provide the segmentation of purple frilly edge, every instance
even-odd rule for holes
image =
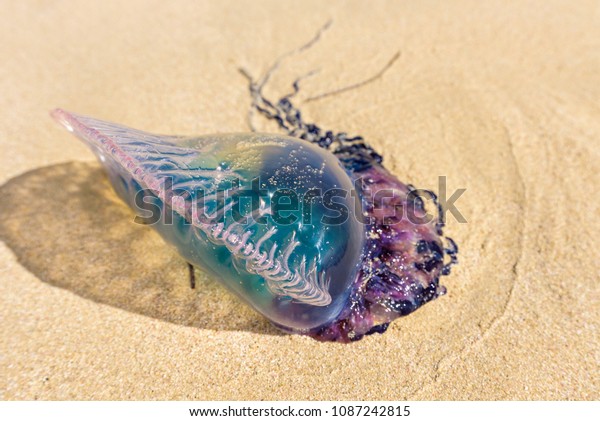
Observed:
[[[444,294],[447,289],[438,283],[441,276],[449,274],[451,265],[456,262],[456,245],[452,240],[443,236],[443,220],[434,194],[427,191],[435,206],[437,215],[428,214],[420,195],[413,187],[402,183],[378,163],[374,163],[359,171],[351,171],[360,178],[360,193],[362,198],[364,215],[371,218],[367,227],[367,241],[362,261],[347,304],[336,320],[329,324],[310,331],[306,334],[320,341],[350,342],[358,340],[366,335],[385,332],[390,322],[413,312],[426,303]],[[385,199],[373,199],[378,191],[386,190]]]

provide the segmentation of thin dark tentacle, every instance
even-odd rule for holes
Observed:
[[[258,93],[262,95],[262,89],[266,84],[272,75],[277,69],[283,60],[290,56],[300,53],[310,48],[317,43],[320,39],[322,35],[332,24],[332,20],[329,20],[320,28],[312,39],[303,45],[298,48],[289,51],[283,54],[275,60],[275,62],[271,65],[258,84]]]
[[[300,80],[314,73],[314,71],[298,79],[292,83],[292,93],[281,98],[275,103],[266,98],[261,91],[269,77],[262,77],[260,84],[254,80],[247,70],[240,68],[240,72],[249,80],[249,88],[252,100],[251,110],[249,114],[249,124],[252,130],[255,131],[251,116],[252,110],[256,110],[269,120],[274,120],[281,129],[291,136],[303,139],[329,150],[336,154],[344,164],[355,169],[369,166],[372,162],[381,163],[383,157],[365,143],[361,136],[349,136],[344,132],[334,132],[330,130],[324,130],[314,123],[305,123],[300,110],[290,100],[298,93]],[[325,25],[311,41],[300,48],[283,55],[268,69],[269,76],[277,67],[279,62],[290,54],[305,50],[319,40],[321,32],[329,26]],[[360,87],[377,79],[398,59],[399,52],[376,75],[362,82],[342,89],[344,91]]]
[[[360,82],[320,94],[310,97],[304,101],[309,102],[322,99],[331,96],[335,95],[355,89],[359,88],[373,82],[382,77],[389,68],[397,61],[400,56],[400,51],[398,51],[378,73],[371,77]]]
[[[194,266],[189,263],[188,264],[189,276],[191,289],[195,289],[196,285],[195,272]]]

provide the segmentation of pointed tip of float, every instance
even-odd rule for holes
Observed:
[[[106,123],[81,115],[75,114],[60,108],[56,108],[50,112],[50,116],[57,122],[89,146],[94,150],[102,144],[106,140],[104,135],[96,127],[103,124],[110,125],[110,123]]]
[[[69,131],[72,132],[74,131],[74,123],[76,119],[74,115],[60,108],[56,108],[50,112],[50,116]]]

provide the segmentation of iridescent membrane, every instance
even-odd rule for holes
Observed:
[[[104,167],[117,194],[136,211],[150,215],[152,225],[188,262],[210,273],[274,324],[287,332],[307,334],[317,339],[345,342],[359,339],[366,334],[385,331],[391,321],[414,310],[445,292],[439,284],[439,277],[449,272],[451,262],[444,262],[447,254],[454,260],[454,244],[445,249],[441,218],[428,218],[421,198],[382,167],[380,157],[364,144],[350,141],[329,152],[330,141],[325,145],[310,143],[297,137],[251,133],[187,137],[181,136],[159,136],[59,110],[52,112],[55,118],[90,147]],[[274,207],[281,200],[288,211],[274,214]],[[373,200],[379,191],[387,191],[385,201]],[[413,212],[410,217],[397,209]]]

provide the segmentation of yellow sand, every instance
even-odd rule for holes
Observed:
[[[597,1],[481,1],[311,2],[177,2],[125,1],[3,2],[0,23],[0,183],[0,399],[600,399],[599,275],[600,7]],[[266,91],[272,97],[288,92],[292,79],[317,68],[321,71],[303,82],[299,102],[308,120],[332,129],[363,135],[385,158],[386,165],[403,181],[438,190],[438,176],[447,176],[449,190],[468,189],[456,204],[469,223],[459,224],[450,216],[447,231],[461,247],[460,264],[444,282],[450,293],[393,324],[385,335],[375,335],[352,345],[320,343],[305,337],[283,335],[200,272],[197,291],[189,290],[185,263],[149,228],[132,223],[133,214],[116,199],[89,151],[50,119],[47,112],[56,106],[154,132],[188,134],[248,131],[249,95],[239,65],[258,77],[277,56],[306,42],[330,18],[334,23],[315,47],[285,60]],[[399,49],[401,57],[383,77],[360,89],[304,103],[311,96],[363,80],[376,73]],[[277,130],[257,116],[253,120],[259,131]]]

